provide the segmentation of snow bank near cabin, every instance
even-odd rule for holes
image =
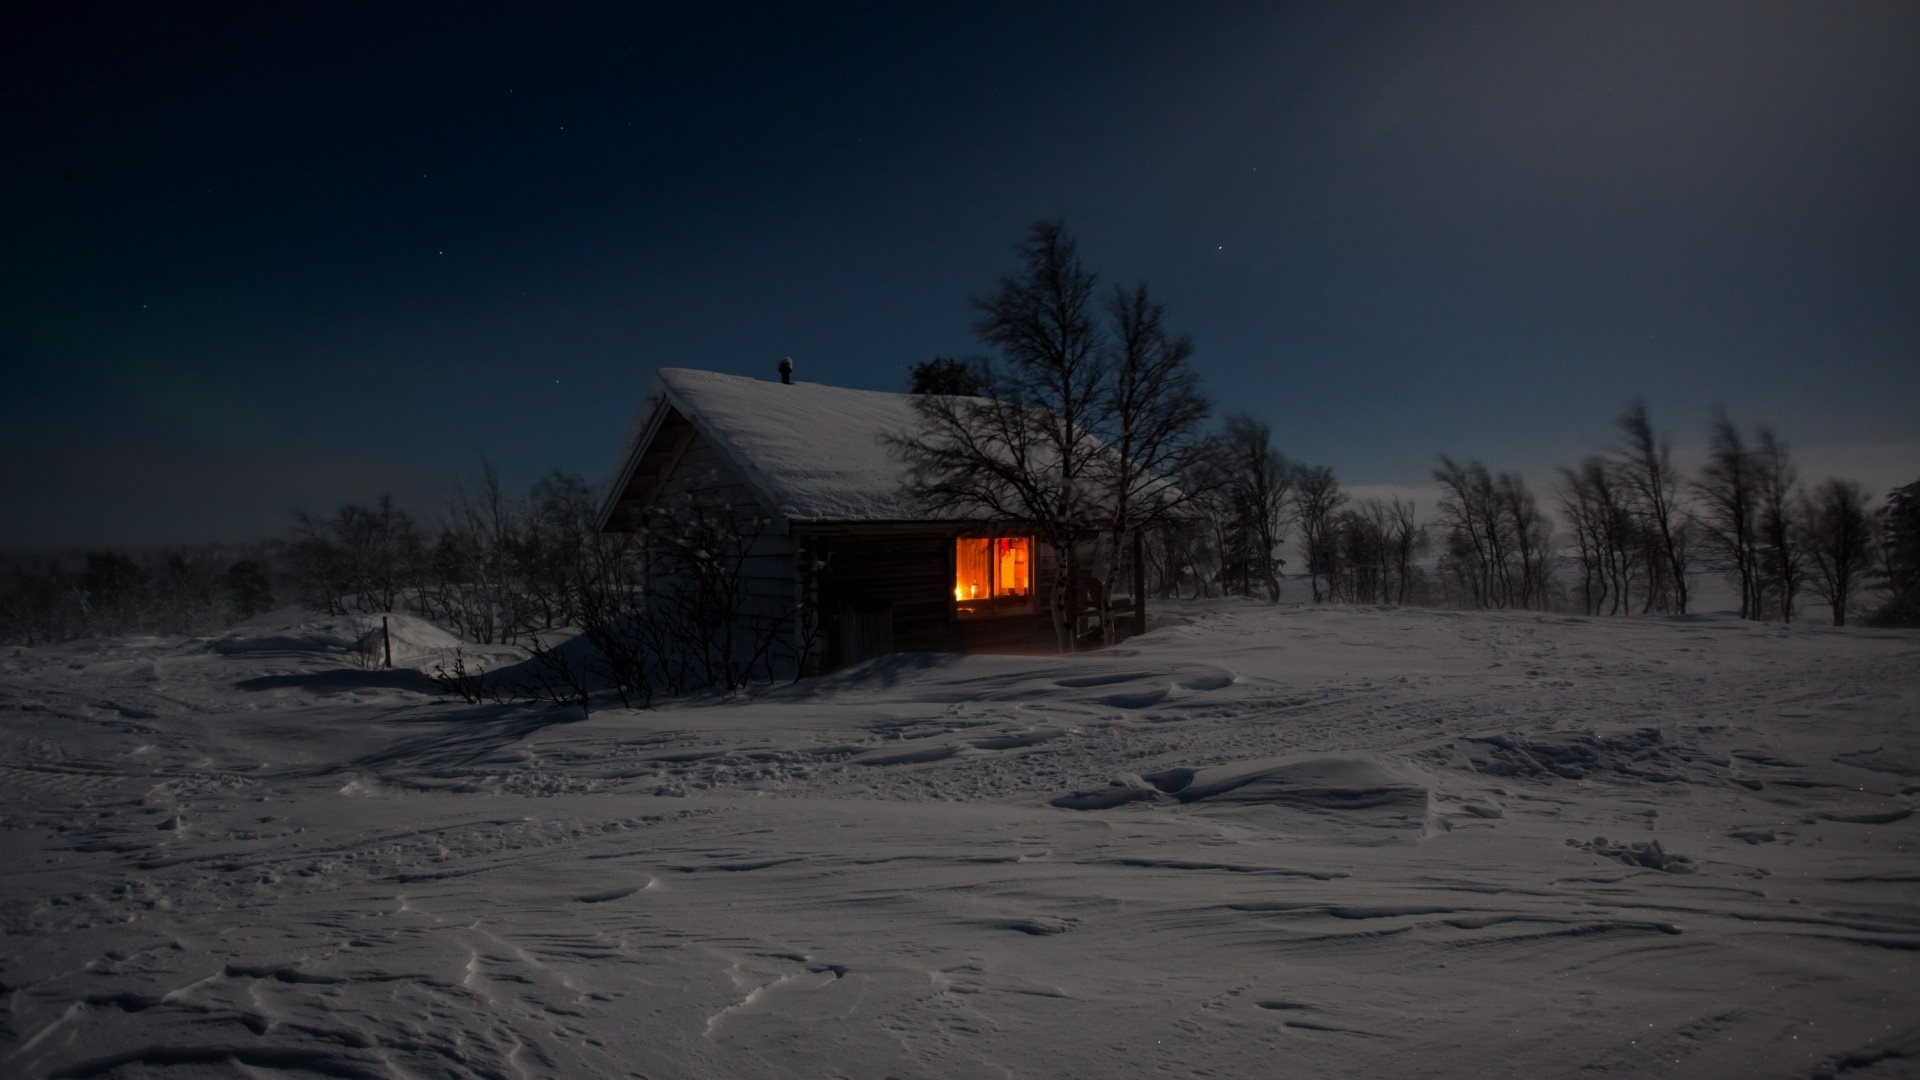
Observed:
[[[323,615],[297,605],[256,616],[206,640],[208,650],[228,657],[248,654],[338,656],[352,659],[369,658],[377,664],[385,660],[382,620],[386,620],[385,636],[390,639],[394,666],[423,668],[450,656],[458,649],[470,655],[501,650],[466,643],[427,620],[404,613],[377,614]]]

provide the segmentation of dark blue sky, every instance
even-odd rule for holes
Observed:
[[[1834,470],[1882,487],[1920,474],[1920,9],[1910,4],[1739,4],[779,5],[715,13],[669,8],[392,11],[10,7],[0,19],[5,151],[0,157],[1,547],[239,538],[285,530],[291,513],[391,490],[428,515],[489,455],[516,486],[555,464],[600,480],[656,366],[693,366],[769,377],[783,354],[806,380],[903,390],[908,363],[973,350],[968,299],[1012,269],[1012,246],[1037,217],[1064,217],[1104,281],[1147,280],[1197,346],[1196,360],[1217,403],[1269,421],[1288,455],[1331,465],[1348,484],[1422,486],[1439,450],[1532,475],[1606,445],[1611,417],[1638,392],[1686,452],[1716,407],[1779,427],[1814,478]]]

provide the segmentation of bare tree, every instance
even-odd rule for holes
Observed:
[[[1433,475],[1442,488],[1438,519],[1447,541],[1441,568],[1464,594],[1462,598],[1475,607],[1549,607],[1552,599],[1550,564],[1551,523],[1519,473],[1492,474],[1477,460],[1463,465],[1443,454]]]
[[[1513,606],[1540,609],[1549,608],[1551,580],[1548,561],[1551,523],[1538,507],[1537,500],[1518,473],[1501,473],[1495,482],[1495,498],[1501,522],[1495,527],[1504,529],[1511,538],[1515,577],[1508,603]]]
[[[1759,499],[1757,518],[1759,567],[1765,596],[1770,597],[1784,622],[1793,622],[1796,600],[1804,580],[1805,570],[1797,510],[1803,496],[1785,444],[1778,439],[1768,425],[1756,428],[1753,461]]]
[[[593,668],[629,707],[649,707],[665,675],[667,644],[655,622],[647,618],[645,608],[648,568],[644,557],[648,548],[632,533],[594,533],[589,542],[580,602],[582,632],[598,653]]]
[[[1416,521],[1416,506],[1410,502],[1402,502],[1396,495],[1385,507],[1385,535],[1388,570],[1393,591],[1393,604],[1405,604],[1411,601],[1420,574],[1416,559],[1428,549],[1430,537],[1425,525]]]
[[[910,393],[918,395],[929,394],[956,396],[978,396],[985,387],[985,375],[979,362],[947,357],[936,357],[909,367]]]
[[[1193,515],[1156,526],[1147,533],[1146,560],[1151,577],[1151,595],[1163,598],[1181,598],[1184,588],[1192,586],[1196,598],[1208,594],[1207,586],[1214,553],[1210,540],[1212,512],[1204,492],[1184,482],[1184,487],[1193,498]]]
[[[1656,579],[1665,583],[1673,594],[1673,611],[1684,615],[1688,608],[1689,541],[1685,512],[1680,503],[1681,479],[1671,460],[1671,447],[1668,438],[1655,436],[1644,401],[1636,398],[1616,422],[1625,442],[1617,454],[1619,478],[1634,497],[1635,507],[1664,565],[1664,573],[1655,575],[1650,568],[1645,603],[1649,612],[1656,605],[1659,591],[1651,586]]]
[[[221,582],[226,591],[230,607],[235,617],[245,619],[272,609],[275,601],[271,577],[267,567],[261,559],[245,558],[230,564],[222,575]]]
[[[525,534],[525,514],[515,499],[507,495],[496,467],[484,460],[478,490],[458,492],[449,524],[463,577],[456,595],[463,609],[463,620],[472,635],[483,644],[498,641],[511,644],[535,622],[524,582],[524,564],[529,545]]]
[[[1474,607],[1506,606],[1511,593],[1506,566],[1510,544],[1500,521],[1492,476],[1481,462],[1458,463],[1444,454],[1433,476],[1443,489],[1438,507],[1438,521],[1445,533],[1447,548],[1444,565]]]
[[[1114,329],[1107,367],[1111,371],[1103,413],[1096,423],[1111,452],[1096,456],[1090,467],[1104,491],[1106,555],[1103,577],[1101,622],[1105,641],[1111,645],[1118,637],[1108,602],[1114,594],[1124,553],[1134,567],[1135,632],[1144,632],[1145,530],[1174,519],[1191,498],[1184,489],[1168,481],[1184,474],[1198,446],[1197,431],[1210,407],[1199,391],[1199,378],[1188,362],[1194,350],[1187,336],[1173,336],[1165,329],[1163,305],[1151,299],[1144,283],[1129,289],[1115,288],[1106,305]]]
[[[1333,583],[1333,572],[1340,554],[1337,542],[1336,516],[1348,499],[1330,468],[1322,466],[1302,466],[1294,472],[1294,499],[1301,530],[1301,549],[1306,562],[1313,602],[1319,603],[1332,597],[1323,594],[1321,579],[1326,577],[1330,591]]]
[[[897,436],[893,444],[914,468],[913,490],[929,508],[1029,524],[1060,558],[1050,608],[1060,649],[1074,646],[1069,619],[1070,590],[1077,587],[1076,549],[1104,523],[1096,465],[1105,449],[1096,432],[1097,418],[1112,389],[1092,298],[1096,277],[1082,266],[1073,242],[1059,221],[1035,223],[1019,250],[1024,272],[1003,279],[996,294],[976,300],[976,333],[997,352],[982,368],[981,397],[924,394],[914,399],[921,430]]]
[[[1204,456],[1197,486],[1212,495],[1210,507],[1222,560],[1221,571],[1224,576],[1239,573],[1243,591],[1250,595],[1255,580],[1266,590],[1270,603],[1279,599],[1279,552],[1285,541],[1292,513],[1291,496],[1297,472],[1272,445],[1271,427],[1244,414],[1230,416]]]
[[[1858,484],[1835,478],[1824,482],[1802,506],[1804,548],[1813,571],[1808,582],[1813,592],[1831,606],[1834,626],[1846,626],[1846,613],[1859,591],[1874,554],[1872,520],[1867,509],[1867,499]]]
[[[1612,573],[1612,551],[1609,526],[1610,508],[1606,505],[1604,492],[1610,488],[1607,479],[1609,462],[1590,456],[1576,469],[1560,467],[1561,478],[1556,490],[1562,516],[1571,527],[1575,557],[1581,569],[1580,594],[1583,614],[1599,615],[1609,599],[1613,600],[1617,611],[1619,595]]]
[[[1600,544],[1601,566],[1607,586],[1608,614],[1631,614],[1636,579],[1642,578],[1642,613],[1650,612],[1657,606],[1655,598],[1667,576],[1659,570],[1666,556],[1655,535],[1641,500],[1628,483],[1621,482],[1622,469],[1618,461],[1589,457],[1583,464],[1581,476],[1589,492]]]
[[[347,614],[346,593],[348,587],[343,556],[332,537],[327,521],[300,511],[296,516],[293,541],[289,550],[299,597],[302,603],[329,615]]]
[[[1882,579],[1889,593],[1888,600],[1870,617],[1873,624],[1887,626],[1920,626],[1920,480],[1892,490],[1877,517]]]
[[[595,495],[581,476],[555,468],[534,483],[523,510],[522,536],[525,549],[521,562],[530,604],[541,628],[581,625],[585,592],[593,573],[597,547],[603,543],[597,534]]]
[[[974,300],[976,334],[994,353],[980,361],[932,360],[913,369],[918,431],[897,434],[890,442],[915,470],[911,488],[930,509],[1032,528],[1057,558],[1050,608],[1061,649],[1075,646],[1070,614],[1078,611],[1082,584],[1092,586],[1104,641],[1119,636],[1111,604],[1124,565],[1133,567],[1134,630],[1144,629],[1148,531],[1171,524],[1196,493],[1176,482],[1195,458],[1196,430],[1209,409],[1190,363],[1191,341],[1166,329],[1164,308],[1143,285],[1115,289],[1102,305],[1094,303],[1095,276],[1080,263],[1074,242],[1059,221],[1036,222],[1019,248],[1022,273],[1002,279],[995,294]]]
[[[1240,499],[1230,484],[1235,474],[1225,434],[1217,433],[1207,439],[1202,451],[1183,476],[1183,486],[1192,496],[1205,528],[1190,550],[1198,577],[1209,587],[1218,585],[1221,595],[1232,595],[1237,587],[1241,595],[1252,595],[1255,557]]]
[[[1371,604],[1391,602],[1396,594],[1393,547],[1394,511],[1379,499],[1367,499],[1335,516],[1332,539],[1328,547],[1333,556],[1327,568],[1329,600]]]
[[[75,638],[87,633],[81,603],[82,594],[72,570],[60,559],[43,556],[25,556],[10,559],[5,580],[0,582],[0,642],[15,643],[31,646]]]
[[[1761,496],[1753,456],[1731,420],[1723,413],[1716,417],[1710,431],[1707,461],[1695,486],[1700,504],[1695,514],[1717,566],[1739,589],[1741,618],[1760,618],[1762,613],[1758,518]]]

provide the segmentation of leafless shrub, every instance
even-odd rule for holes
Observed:
[[[583,719],[590,715],[593,691],[592,662],[575,656],[570,650],[555,647],[536,633],[524,647],[529,659],[516,669],[516,679],[504,690],[509,697],[536,703],[543,703],[553,708],[579,707]]]
[[[475,659],[470,662],[463,649],[456,648],[450,661],[445,658],[437,661],[428,677],[443,694],[459,698],[468,704],[481,704],[502,701],[498,686],[489,682],[484,666]]]

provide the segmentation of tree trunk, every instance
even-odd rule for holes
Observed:
[[[1134,607],[1132,617],[1132,634],[1137,636],[1146,632],[1146,578],[1144,537],[1142,531],[1136,529],[1132,535]]]

